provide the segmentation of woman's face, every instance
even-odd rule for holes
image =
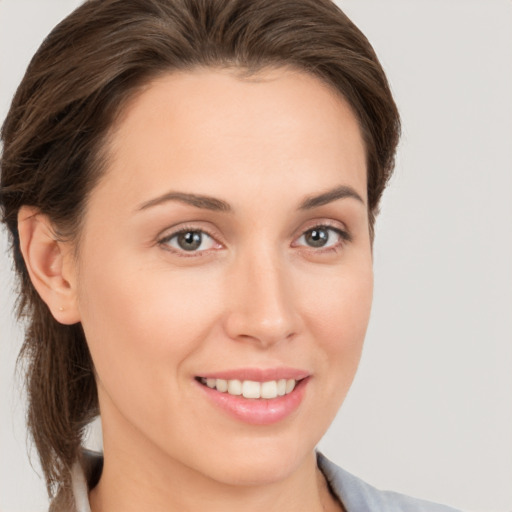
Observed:
[[[170,74],[153,82],[128,105],[109,141],[108,171],[91,195],[85,216],[78,263],[76,269],[77,307],[95,365],[104,432],[105,453],[116,453],[117,461],[185,469],[220,482],[235,484],[271,482],[292,474],[309,456],[332,421],[351,384],[359,360],[370,311],[372,292],[372,262],[367,213],[365,152],[357,121],[345,102],[316,78],[293,70],[270,69],[249,80],[238,77],[231,71],[202,70]]]

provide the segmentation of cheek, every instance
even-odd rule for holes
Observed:
[[[322,334],[320,337],[329,348],[334,351],[351,348],[362,344],[368,323],[371,309],[373,290],[373,275],[371,263],[335,273],[321,283],[309,283],[308,303],[305,307],[308,311],[307,318],[316,325],[315,330],[320,330]]]
[[[373,274],[370,260],[366,265],[363,258],[362,263],[351,267],[349,271],[338,272],[329,279],[322,288],[317,288],[311,296],[307,317],[314,342],[320,355],[320,363],[321,373],[325,376],[323,393],[334,415],[341,404],[354,378],[360,359],[371,309],[373,290]]]
[[[146,381],[139,382],[139,386],[154,385],[156,380],[172,378],[185,358],[198,349],[216,316],[213,283],[209,279],[210,287],[205,287],[201,276],[190,277],[178,272],[163,271],[159,268],[147,266],[139,270],[125,258],[109,265],[104,260],[101,266],[91,265],[83,271],[79,300],[82,323],[98,375],[105,385],[108,378],[116,385],[115,379],[122,381],[122,374],[145,375]]]

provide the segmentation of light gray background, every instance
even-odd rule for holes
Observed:
[[[402,114],[404,131],[395,177],[387,191],[378,223],[375,250],[376,286],[374,308],[361,368],[344,407],[321,445],[331,459],[375,485],[450,504],[474,512],[512,511],[512,2],[506,0],[347,0],[338,2],[372,41],[387,71]],[[14,374],[14,363],[22,335],[12,316],[14,297],[5,234],[0,234],[0,512],[43,511],[46,505],[44,488],[28,462],[22,400]],[[3,120],[11,97],[31,56],[52,26],[80,2],[73,0],[0,0],[0,116]]]

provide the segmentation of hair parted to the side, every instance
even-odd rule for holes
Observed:
[[[0,207],[12,241],[12,252],[19,283],[18,315],[27,321],[26,337],[20,354],[26,364],[26,383],[29,403],[28,424],[40,457],[50,496],[69,485],[69,470],[79,456],[82,430],[98,411],[97,395],[93,367],[81,325],[63,326],[55,320],[33,287],[20,251],[17,217],[21,205],[33,206],[51,219],[57,235],[75,242],[79,240],[80,224],[88,197],[106,167],[102,152],[109,130],[125,104],[141,87],[160,74],[199,67],[227,67],[250,73],[269,67],[286,66],[307,72],[329,84],[347,100],[359,120],[367,151],[368,195],[371,236],[380,198],[392,171],[400,129],[399,116],[384,73],[370,44],[356,26],[329,0],[88,0],[57,26],[45,40],[33,58],[17,91],[2,129],[3,152],[1,159]]]

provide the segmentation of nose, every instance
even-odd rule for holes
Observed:
[[[225,329],[228,335],[233,339],[252,342],[263,348],[267,348],[279,342],[290,339],[298,333],[300,325],[300,316],[296,310],[290,269],[280,257],[270,251],[264,252],[260,251],[249,257],[241,257],[231,266],[228,282],[228,308],[225,319]]]

